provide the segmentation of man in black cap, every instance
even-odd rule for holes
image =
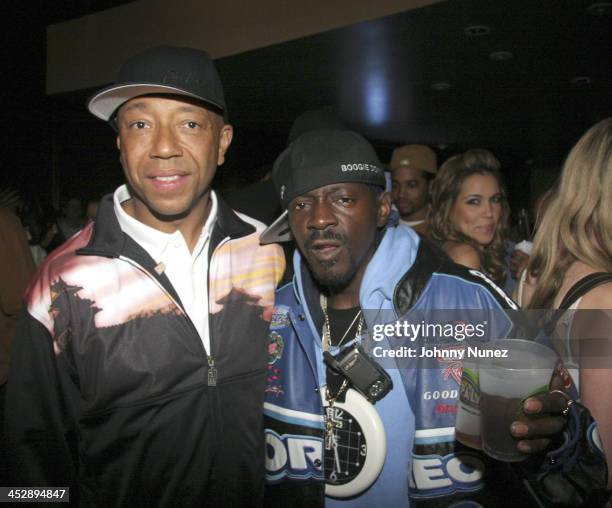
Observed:
[[[483,275],[459,266],[422,239],[413,229],[389,219],[390,201],[381,164],[369,143],[355,132],[328,129],[308,132],[297,139],[275,162],[273,177],[285,212],[261,237],[264,242],[295,239],[294,281],[278,289],[270,326],[268,380],[264,410],[266,417],[266,507],[356,507],[443,506],[464,501],[466,505],[503,506],[508,498],[515,504],[534,505],[528,490],[542,494],[538,475],[527,490],[509,465],[455,442],[455,424],[462,363],[458,356],[467,325],[481,327],[483,335],[476,335],[483,343],[524,333],[511,312],[518,307]],[[544,450],[566,422],[559,414],[570,407],[561,392],[531,397],[524,402],[525,416],[511,425],[518,449],[527,456]],[[585,450],[577,439],[555,455],[560,464],[572,465]],[[605,467],[600,459],[593,470],[592,485],[605,485]],[[580,498],[563,495],[567,505]],[[539,454],[546,471],[550,462]],[[566,375],[565,389],[571,388],[571,379]],[[548,495],[556,496],[554,481]],[[424,332],[433,324],[433,337]]]
[[[88,110],[117,129],[117,144],[127,183],[101,200],[95,221],[49,256],[26,295],[27,311],[22,314],[13,353],[7,396],[7,432],[12,460],[13,486],[70,487],[70,503],[97,506],[259,506],[263,490],[262,407],[265,383],[266,335],[276,285],[285,267],[279,246],[259,246],[260,223],[231,211],[210,187],[217,165],[222,164],[232,137],[221,83],[210,57],[201,50],[160,46],[137,55],[123,64],[116,83],[91,97]]]

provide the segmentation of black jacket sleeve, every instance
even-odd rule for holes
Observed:
[[[70,367],[66,359],[66,352],[55,355],[52,338],[48,330],[23,309],[20,315],[11,357],[5,407],[5,432],[10,480],[12,486],[70,487],[71,504],[76,504],[78,495],[76,477],[77,470],[76,449],[77,438],[76,411],[79,401],[75,377],[70,372]]]

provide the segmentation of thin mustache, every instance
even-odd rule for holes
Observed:
[[[340,242],[344,245],[347,242],[344,236],[331,230],[326,230],[324,231],[313,231],[309,237],[305,241],[304,245],[306,249],[311,249],[314,242],[318,240],[336,240]]]

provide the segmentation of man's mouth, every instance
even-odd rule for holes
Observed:
[[[404,200],[397,200],[396,199],[395,204],[398,209],[405,209],[410,208],[412,207],[412,203],[410,201]]]
[[[334,260],[337,256],[345,243],[342,235],[333,231],[319,231],[317,232],[313,232],[309,238],[305,242],[305,248],[316,261],[323,262],[328,262]]]
[[[312,243],[310,250],[315,258],[320,261],[326,261],[331,259],[335,257],[340,250],[342,246],[342,244],[336,241],[320,240]]]
[[[175,190],[181,187],[187,180],[188,174],[183,172],[173,172],[169,173],[165,172],[164,173],[154,174],[147,176],[151,181],[153,185],[157,190],[164,191]]]

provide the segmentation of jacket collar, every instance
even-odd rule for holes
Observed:
[[[412,229],[402,225],[387,227],[384,235],[365,272],[360,289],[360,301],[363,309],[374,310],[396,311],[394,299],[395,290],[405,273],[411,269],[417,256],[417,251],[421,242],[418,234]]]
[[[320,303],[320,291],[311,274],[310,270],[305,261],[303,261],[299,251],[296,247],[294,254],[294,290],[298,299],[301,304],[312,333],[316,337],[320,337],[321,332],[324,320],[323,312]]]
[[[113,194],[108,194],[102,198],[94,223],[92,235],[88,245],[76,252],[80,255],[99,255],[107,257],[116,257],[126,253],[126,245],[132,243],[127,235],[121,229],[113,208]],[[255,227],[243,221],[218,195],[218,202],[217,219],[215,223],[211,237],[211,251],[226,237],[232,239],[244,237],[255,232]]]
[[[256,230],[254,226],[242,220],[217,193],[218,203],[218,211],[217,220],[215,226],[224,236],[233,239],[244,237],[256,232]]]
[[[256,232],[256,228],[252,225],[242,220],[217,193],[218,206],[217,213],[217,219],[213,227],[211,238],[209,254],[212,253],[222,240],[226,238],[235,239],[244,237]]]

